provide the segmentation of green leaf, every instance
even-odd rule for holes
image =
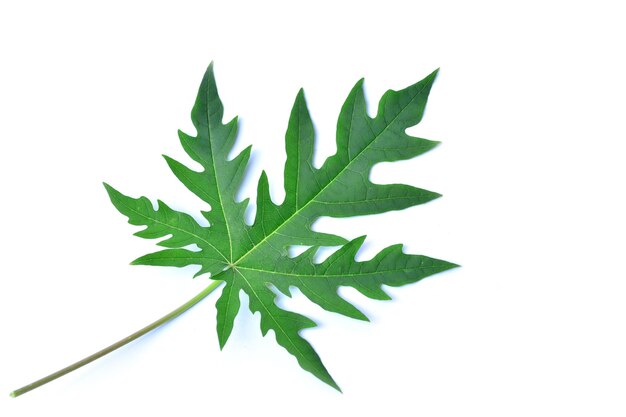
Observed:
[[[262,334],[273,329],[278,343],[296,358],[301,367],[335,388],[339,389],[313,348],[300,334],[301,330],[316,326],[311,319],[279,307],[274,300],[281,294],[290,295],[290,286],[297,287],[310,300],[327,310],[360,320],[368,320],[364,314],[338,294],[339,286],[353,287],[369,298],[383,300],[390,299],[380,286],[401,286],[458,266],[448,262],[428,257],[402,253],[402,245],[389,246],[369,261],[358,262],[354,259],[366,237],[361,237],[349,242],[338,236],[313,231],[310,226],[319,216],[345,217],[386,212],[422,204],[439,197],[437,193],[403,184],[374,184],[369,179],[370,169],[377,163],[409,159],[426,152],[436,146],[437,142],[409,136],[404,131],[420,122],[437,70],[418,83],[399,91],[387,91],[380,101],[376,118],[367,116],[362,79],[355,85],[341,109],[337,126],[337,152],[318,169],[313,166],[314,130],[302,89],[298,93],[290,116],[286,137],[287,160],[284,173],[285,199],[280,205],[271,200],[267,176],[263,172],[258,183],[256,218],[250,227],[243,221],[248,200],[237,202],[235,198],[245,174],[251,148],[247,148],[232,159],[228,158],[237,137],[237,118],[223,124],[223,106],[217,91],[212,63],[203,77],[191,117],[198,134],[194,137],[179,131],[180,141],[187,154],[204,168],[198,172],[167,156],[166,161],[177,178],[193,193],[210,205],[210,211],[202,213],[209,223],[208,227],[201,226],[189,215],[175,211],[160,201],[156,210],[146,197],[136,199],[127,197],[105,184],[114,206],[134,225],[147,226],[135,235],[146,238],[166,238],[158,243],[168,249],[139,257],[133,264],[183,267],[189,265],[200,265],[198,274],[209,273],[212,278],[226,283],[216,304],[218,340],[221,348],[225,346],[240,308],[240,291],[247,293],[251,312],[260,312]],[[314,261],[319,246],[342,246],[321,264]],[[288,256],[287,248],[294,245],[312,246],[294,259]],[[198,245],[199,251],[187,249],[192,244]]]

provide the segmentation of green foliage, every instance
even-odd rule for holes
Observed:
[[[367,115],[362,80],[354,86],[340,112],[337,128],[337,152],[318,169],[313,166],[314,130],[302,90],[298,93],[292,110],[286,135],[287,159],[284,174],[285,198],[280,206],[271,201],[267,176],[263,172],[258,183],[256,219],[251,227],[243,221],[248,200],[237,202],[235,197],[245,174],[251,148],[247,148],[231,160],[227,160],[237,136],[237,118],[223,125],[223,106],[218,94],[211,64],[203,78],[192,113],[192,120],[197,131],[195,138],[179,131],[180,141],[187,154],[204,168],[200,173],[169,157],[164,156],[172,171],[185,186],[211,207],[210,211],[201,213],[209,222],[209,227],[201,226],[189,215],[175,211],[159,200],[157,211],[146,197],[135,199],[124,195],[105,184],[113,204],[134,225],[146,227],[135,235],[151,239],[168,237],[157,244],[167,249],[139,257],[133,264],[183,267],[189,265],[200,265],[197,275],[207,273],[226,284],[217,303],[217,330],[220,347],[225,345],[240,307],[240,291],[247,293],[251,312],[260,312],[262,334],[273,329],[278,343],[297,359],[301,367],[335,388],[339,389],[311,345],[299,334],[301,330],[316,326],[313,321],[297,313],[281,309],[275,302],[277,296],[272,287],[289,296],[291,285],[299,288],[304,295],[324,309],[364,321],[367,316],[337,294],[339,286],[349,286],[374,299],[389,299],[380,285],[400,286],[455,267],[452,263],[423,256],[404,254],[401,245],[389,246],[369,261],[357,262],[354,257],[366,238],[361,237],[348,242],[343,237],[312,231],[311,224],[320,216],[345,217],[399,210],[439,198],[439,194],[402,184],[381,185],[370,182],[369,173],[374,164],[412,158],[433,148],[438,142],[408,136],[404,130],[420,122],[436,71],[421,81],[402,90],[385,92],[379,104],[377,117],[371,118]],[[319,246],[342,246],[321,264],[313,261]],[[305,245],[311,248],[295,258],[288,257],[287,248],[293,245]],[[195,243],[201,251],[191,251],[185,247]]]

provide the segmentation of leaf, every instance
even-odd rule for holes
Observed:
[[[197,275],[206,273],[226,283],[216,304],[218,341],[222,349],[226,343],[240,308],[239,296],[242,290],[248,295],[251,312],[260,312],[262,334],[273,329],[278,343],[296,358],[301,367],[333,387],[340,390],[313,348],[300,334],[301,330],[316,326],[310,318],[279,308],[275,301],[279,295],[271,287],[288,296],[291,286],[297,287],[306,297],[323,308],[355,319],[368,320],[364,314],[337,293],[340,286],[352,286],[370,299],[389,300],[381,285],[400,286],[455,267],[452,263],[427,257],[402,253],[402,245],[389,246],[369,261],[357,262],[355,256],[365,240],[364,236],[348,242],[342,237],[313,231],[310,226],[320,216],[345,217],[386,212],[422,204],[439,197],[437,193],[403,184],[374,184],[369,179],[370,169],[377,163],[409,159],[426,152],[436,146],[437,142],[409,136],[404,131],[420,122],[437,70],[418,83],[399,91],[387,91],[380,101],[376,118],[367,116],[362,79],[355,85],[341,109],[337,126],[337,152],[318,169],[313,166],[314,130],[302,89],[298,94],[290,116],[286,137],[287,160],[284,173],[285,199],[279,206],[270,197],[268,179],[263,171],[258,183],[256,218],[250,227],[243,221],[248,200],[237,202],[235,197],[243,179],[250,154],[250,146],[232,159],[227,159],[237,137],[237,118],[223,124],[223,104],[218,96],[212,63],[205,74],[191,115],[197,133],[195,137],[179,132],[181,144],[189,157],[201,165],[203,171],[196,171],[169,157],[164,156],[173,173],[189,190],[211,206],[211,211],[201,213],[209,223],[208,227],[201,226],[189,215],[175,211],[159,200],[156,211],[146,196],[135,199],[124,195],[105,183],[113,205],[135,225],[146,226],[135,235],[145,238],[166,238],[158,243],[166,249],[137,258],[133,264],[183,267],[189,265],[200,265]],[[319,246],[342,246],[322,263],[315,263],[314,258]],[[288,256],[287,248],[293,245],[312,246],[294,259]],[[201,251],[188,250],[194,243]]]

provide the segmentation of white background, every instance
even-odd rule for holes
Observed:
[[[338,2],[334,4],[285,2],[129,2],[5,1],[0,7],[0,182],[2,192],[0,254],[0,416],[258,415],[263,416],[418,416],[626,416],[626,303],[624,162],[626,148],[623,14],[617,1],[431,2]],[[303,86],[318,133],[318,163],[334,151],[334,129],[340,105],[354,83],[363,76],[371,111],[386,88],[404,88],[441,66],[423,122],[409,133],[444,142],[438,149],[410,161],[376,166],[371,177],[378,182],[403,182],[442,193],[444,198],[400,212],[350,219],[322,219],[315,227],[353,237],[368,234],[368,245],[358,258],[366,259],[388,244],[403,242],[407,253],[419,253],[460,263],[463,267],[406,287],[389,289],[393,302],[371,301],[353,291],[341,291],[371,317],[372,323],[357,322],[322,310],[297,295],[283,304],[312,316],[321,326],[304,332],[344,391],[341,395],[298,368],[296,360],[275,344],[273,333],[261,338],[258,317],[248,313],[246,299],[227,347],[220,353],[214,328],[217,292],[173,323],[75,373],[17,399],[9,399],[8,392],[118,340],[183,303],[207,285],[207,278],[190,279],[194,269],[131,267],[129,261],[154,249],[154,243],[130,236],[135,230],[111,205],[101,184],[105,180],[129,195],[157,198],[197,216],[206,207],[170,174],[161,153],[188,162],[175,136],[178,128],[193,133],[189,115],[202,74],[211,60],[215,60],[216,76],[228,119],[238,113],[242,121],[237,149],[254,144],[253,164],[241,196],[252,196],[262,167],[268,171],[276,202],[282,199],[283,138],[291,105],[299,88]]]

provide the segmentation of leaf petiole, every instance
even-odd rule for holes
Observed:
[[[212,292],[224,282],[216,279],[201,292],[181,306],[159,319],[145,327],[105,348],[77,362],[38,380],[13,391],[10,394],[11,397],[17,397],[52,381],[84,366],[108,354],[129,343],[158,328],[174,319],[198,303]]]

